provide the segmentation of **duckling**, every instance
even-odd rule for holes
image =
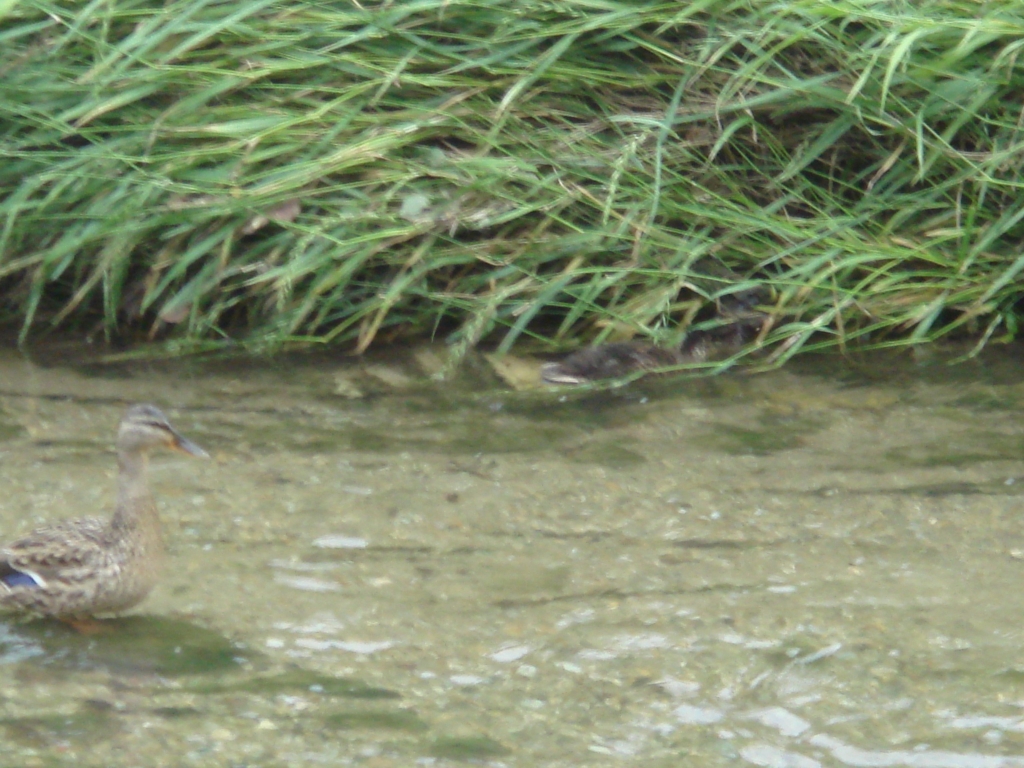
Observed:
[[[541,368],[541,376],[544,383],[562,385],[578,385],[597,380],[620,378],[639,371],[647,371],[686,363],[682,350],[660,347],[642,342],[616,342],[580,350],[570,355],[562,361],[545,363]]]
[[[116,444],[119,469],[115,510],[110,520],[87,518],[66,521],[43,527],[0,549],[0,609],[58,618],[73,624],[97,615],[119,613],[141,602],[155,585],[165,552],[158,513],[148,486],[146,469],[150,450],[161,446],[203,458],[208,453],[173,429],[164,414],[153,405],[135,405],[128,409],[119,426]]]
[[[562,361],[545,363],[541,368],[541,378],[545,383],[559,385],[578,385],[603,380],[620,378],[642,371],[648,371],[693,363],[698,363],[732,354],[759,332],[767,316],[760,313],[751,313],[723,326],[689,333],[683,343],[677,348],[660,347],[644,342],[619,342],[596,346],[572,353]]]

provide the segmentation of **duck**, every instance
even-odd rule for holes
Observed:
[[[626,341],[600,345],[577,351],[561,361],[544,363],[541,367],[541,378],[545,383],[555,385],[580,385],[601,380],[622,378],[637,372],[673,367],[687,362],[681,349],[659,347],[650,343]]]
[[[161,411],[153,405],[141,404],[130,407],[119,424],[116,441],[118,474],[115,510],[109,520],[91,517],[65,521],[42,527],[0,549],[0,610],[63,620],[75,627],[77,621],[86,625],[98,616],[118,614],[140,603],[156,584],[165,553],[160,521],[147,479],[148,456],[153,449],[165,448],[202,458],[209,454],[175,430]]]
[[[540,374],[543,382],[550,385],[575,386],[606,380],[623,378],[634,374],[705,362],[733,354],[760,332],[768,316],[759,312],[752,312],[731,317],[724,325],[690,332],[678,347],[662,347],[646,342],[635,341],[613,342],[576,351],[560,361],[543,363]]]

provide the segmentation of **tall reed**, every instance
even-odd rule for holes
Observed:
[[[23,339],[51,327],[172,328],[183,347],[230,339],[269,349],[291,341],[341,342],[358,350],[399,335],[446,332],[467,347],[489,338],[506,350],[526,335],[555,345],[635,333],[671,343],[716,298],[760,284],[771,288],[769,359],[778,363],[800,350],[829,344],[921,342],[962,330],[984,342],[1016,332],[1024,209],[1021,187],[1024,6],[1014,0],[835,1],[441,0],[312,2],[297,0],[0,0],[0,277],[5,315],[20,321]]]

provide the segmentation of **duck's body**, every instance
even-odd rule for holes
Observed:
[[[545,363],[541,369],[542,380],[548,384],[577,385],[598,381],[625,377],[636,373],[699,363],[733,354],[758,333],[765,322],[764,314],[757,313],[742,317],[719,327],[690,333],[679,347],[665,348],[642,342],[619,342],[596,346],[575,352],[559,362]]]
[[[139,603],[154,587],[165,556],[159,516],[146,479],[147,453],[154,447],[163,446],[200,456],[206,453],[172,429],[163,414],[153,406],[143,405],[131,407],[120,424],[117,444],[119,471],[115,513],[109,521],[93,518],[72,520],[37,529],[25,537],[0,549],[0,608],[66,619],[76,619],[123,611]]]
[[[618,342],[592,347],[575,352],[562,361],[544,364],[541,369],[541,377],[548,384],[577,385],[593,381],[620,378],[638,372],[670,367],[687,362],[681,350],[661,347],[641,342]]]

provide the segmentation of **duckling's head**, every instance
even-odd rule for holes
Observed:
[[[120,423],[117,440],[117,450],[123,452],[145,452],[157,447],[163,447],[201,457],[208,455],[203,449],[180,434],[170,425],[165,415],[153,405],[142,404],[131,406]]]

